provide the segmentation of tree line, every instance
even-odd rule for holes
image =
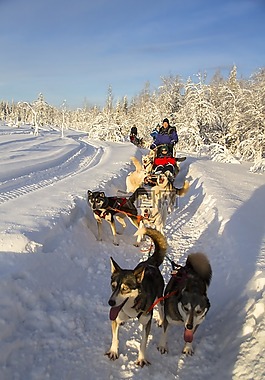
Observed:
[[[148,81],[144,86],[143,90],[129,101],[126,95],[115,103],[111,87],[109,87],[105,105],[101,107],[88,105],[72,110],[68,109],[65,100],[60,107],[54,107],[45,102],[42,93],[34,103],[20,102],[11,104],[5,101],[0,102],[0,118],[8,123],[18,126],[23,123],[28,123],[36,127],[43,125],[49,125],[62,129],[69,128],[86,131],[89,138],[116,141],[127,141],[132,125],[137,127],[139,136],[143,138],[147,145],[151,142],[150,131],[166,117],[177,129],[179,137],[178,149],[190,152],[208,151],[211,155],[222,154],[226,157],[230,155],[239,160],[245,160],[253,162],[265,162],[265,68],[261,68],[248,79],[237,79],[237,67],[233,66],[228,77],[225,78],[217,71],[208,84],[206,74],[197,74],[195,82],[189,79],[184,83],[179,76],[162,77],[160,86],[152,92]]]

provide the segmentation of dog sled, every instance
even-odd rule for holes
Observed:
[[[186,157],[175,157],[173,150],[173,146],[164,144],[157,147],[153,150],[154,154],[153,158],[152,167],[150,173],[146,177],[143,182],[147,185],[154,186],[161,180],[163,176],[166,176],[169,181],[173,184],[176,177],[180,170],[178,163],[186,160]]]
[[[138,147],[143,147],[143,138],[138,137],[138,134],[137,127],[133,126],[131,129],[129,139],[130,137],[130,142],[137,146]]]
[[[134,134],[130,134],[130,142],[137,146],[137,147],[141,147],[139,148],[143,147],[143,138],[139,138],[135,135]]]

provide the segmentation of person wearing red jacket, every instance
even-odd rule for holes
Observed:
[[[154,174],[159,174],[163,173],[166,174],[171,177],[170,179],[174,178],[175,176],[176,158],[172,156],[167,145],[163,145],[160,150],[159,155],[159,156],[154,159],[153,167],[154,169]]]

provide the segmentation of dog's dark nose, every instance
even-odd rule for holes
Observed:
[[[187,324],[186,327],[188,330],[192,330],[193,328],[193,324]]]
[[[115,307],[116,302],[114,300],[110,299],[108,302],[109,306],[113,307],[114,305]]]

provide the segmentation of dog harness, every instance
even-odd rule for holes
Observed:
[[[119,210],[120,209],[125,205],[128,200],[127,198],[110,197],[109,200],[111,200],[113,204],[109,207],[114,208],[115,208]]]
[[[97,215],[101,218],[105,219],[108,214],[108,213],[113,212],[111,213],[120,212],[124,213],[127,215],[137,216],[124,210],[121,210],[128,201],[128,199],[127,198],[109,197],[109,204],[104,211],[98,210],[94,210],[94,213]]]
[[[188,273],[186,269],[187,268],[182,266],[174,264],[176,269],[176,267],[180,268],[178,270],[174,269],[172,270],[171,274],[174,278],[174,280],[180,284],[185,281],[188,277]],[[181,292],[181,291],[184,287],[183,285],[183,288],[178,288],[178,289],[168,293],[165,295],[157,299],[150,307],[147,311],[146,313],[149,313],[157,304],[165,299],[169,298],[174,295],[176,295]],[[180,315],[181,319],[182,321],[182,317]]]
[[[138,223],[141,223],[139,222],[145,218],[141,215],[137,215],[137,209],[135,214],[131,213],[133,212],[126,211],[129,209],[125,210],[121,208],[127,203],[128,199],[126,198],[110,197],[111,200],[114,200],[113,206],[108,206],[107,209],[108,210],[125,214],[125,215],[135,217],[138,221]],[[107,212],[106,210],[105,214]]]
[[[105,219],[105,218],[108,213],[108,212],[107,210],[103,211],[99,210],[93,210],[93,212],[101,218]]]

